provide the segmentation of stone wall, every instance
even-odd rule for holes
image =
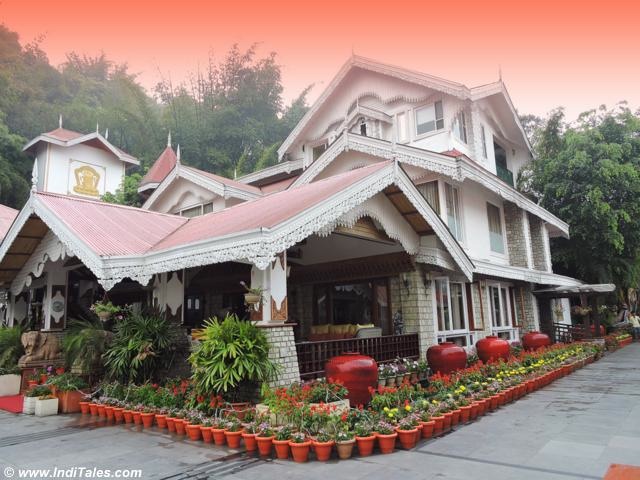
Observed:
[[[420,351],[424,352],[428,346],[433,344],[436,338],[433,311],[433,301],[431,289],[425,285],[425,275],[421,268],[417,267],[414,271],[392,278],[390,282],[392,317],[398,310],[402,311],[405,333],[419,333]],[[404,284],[405,277],[408,283],[408,289]]]
[[[277,378],[270,382],[270,386],[287,386],[294,382],[300,381],[300,374],[295,343],[293,326],[279,325],[277,326],[265,326],[263,330],[270,344],[269,358],[280,368]]]
[[[532,293],[532,289],[530,285],[525,286],[515,286],[515,305],[517,312],[521,334],[528,331],[539,330],[539,325],[537,311],[537,306],[535,298]]]
[[[531,268],[531,245],[529,227],[527,214],[521,209],[511,202],[504,202],[504,212],[507,242],[510,264],[517,267]]]
[[[471,284],[471,289],[473,304],[474,325],[478,329],[472,331],[476,339],[476,341],[491,334],[491,321],[490,304],[486,287],[480,286],[480,290],[478,286],[483,284],[475,283]]]
[[[529,214],[530,233],[533,259],[533,268],[537,270],[549,271],[549,262],[547,256],[548,249],[546,243],[549,240],[544,238],[547,232],[542,220]]]

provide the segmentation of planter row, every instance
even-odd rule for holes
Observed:
[[[252,452],[258,451],[262,457],[271,457],[274,452],[277,459],[288,459],[292,457],[295,462],[306,462],[312,449],[317,460],[326,462],[331,456],[335,445],[339,459],[346,459],[352,456],[355,446],[359,456],[364,457],[371,455],[377,447],[381,454],[391,453],[395,450],[397,440],[403,449],[413,449],[420,440],[440,436],[448,432],[454,427],[474,421],[504,405],[545,386],[587,364],[594,361],[594,356],[565,365],[493,395],[439,416],[433,417],[412,430],[399,430],[388,435],[376,434],[366,437],[357,437],[353,440],[345,442],[318,442],[310,440],[300,443],[295,443],[287,440],[279,441],[272,437],[262,437],[242,431],[234,432],[216,428],[189,424],[187,420],[169,417],[160,414],[139,412],[87,402],[80,403],[82,413],[102,417],[111,422],[139,425],[144,428],[158,427],[180,436],[186,436],[193,441],[199,441],[220,446],[227,444],[230,448],[239,449],[243,442],[245,451]]]

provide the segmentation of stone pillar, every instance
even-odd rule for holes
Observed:
[[[270,325],[263,322],[258,324],[263,330],[268,340],[270,346],[269,357],[275,364],[279,366],[279,371],[277,377],[270,382],[270,386],[287,386],[292,383],[300,381],[300,374],[293,329],[293,325],[279,324],[281,325],[274,324]]]
[[[529,285],[521,285],[515,286],[515,307],[517,310],[517,317],[519,320],[519,327],[522,332],[540,330],[537,302],[532,292],[532,287],[530,283]]]
[[[168,272],[155,275],[153,282],[153,303],[154,307],[167,314],[169,318],[179,324],[183,324],[184,304],[184,270],[173,272]]]
[[[533,260],[531,248],[531,242],[530,229],[527,212],[521,209],[511,202],[504,202],[504,211],[508,251],[509,255],[510,265],[525,268],[533,268]]]
[[[544,222],[537,217],[529,215],[530,230],[534,268],[538,270],[551,272],[551,265],[548,232],[544,223]]]
[[[391,279],[391,299],[392,315],[401,309],[403,317],[405,333],[418,333],[421,358],[429,346],[437,342],[434,313],[433,312],[433,295],[431,285],[431,281],[427,281],[419,265],[415,270],[400,275]]]

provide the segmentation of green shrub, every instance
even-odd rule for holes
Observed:
[[[51,385],[56,386],[57,389],[61,391],[71,391],[80,390],[88,387],[88,384],[81,378],[71,373],[67,372],[50,378],[47,382],[47,385]]]
[[[21,338],[23,331],[22,326],[15,326],[13,327],[0,327],[0,368],[4,368],[13,369],[17,364],[19,359],[24,353],[24,349],[22,345]]]
[[[111,337],[111,332],[106,331],[101,321],[97,319],[76,319],[70,321],[68,325],[68,329],[62,341],[62,348],[64,352],[66,364],[70,367],[73,372],[87,374],[102,369],[102,356],[110,341]]]

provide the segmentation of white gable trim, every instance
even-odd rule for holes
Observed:
[[[499,265],[480,259],[473,259],[475,266],[475,273],[485,275],[516,280],[524,281],[532,283],[547,285],[570,286],[578,286],[584,283],[573,278],[548,272],[506,265]]]
[[[279,162],[278,164],[268,167],[258,171],[247,174],[236,179],[236,181],[247,184],[253,183],[257,181],[283,174],[288,175],[295,171],[303,169],[303,159],[293,160]]]

